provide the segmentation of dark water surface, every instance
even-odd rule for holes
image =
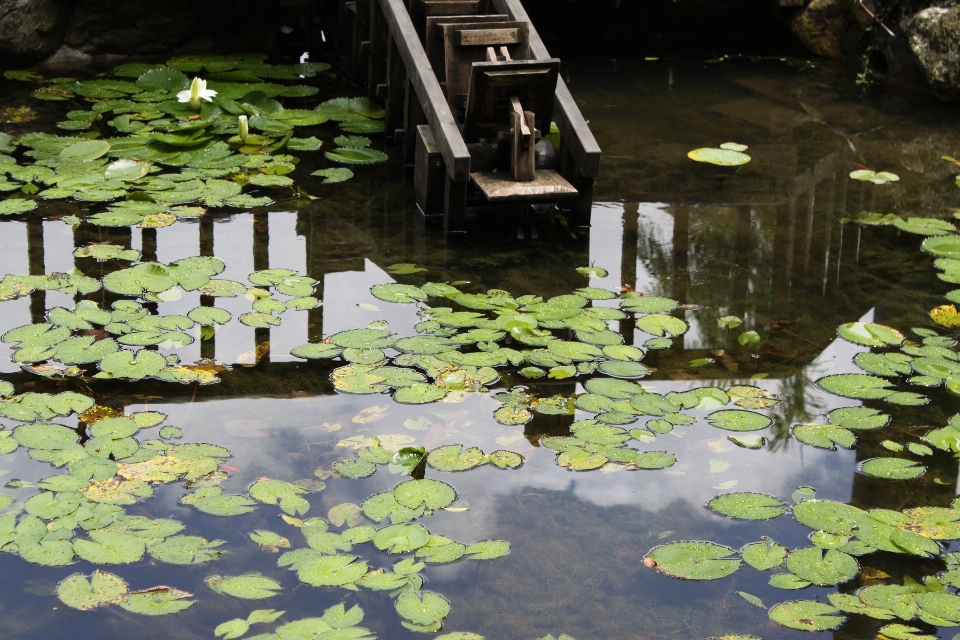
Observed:
[[[66,203],[0,219],[0,273],[37,274],[72,270],[74,246],[110,239],[163,263],[203,253],[226,261],[225,279],[242,280],[253,270],[286,267],[320,280],[320,309],[285,314],[282,326],[262,331],[231,322],[214,336],[177,350],[185,363],[205,356],[233,366],[219,384],[201,387],[163,383],[51,383],[21,371],[0,343],[0,377],[23,391],[79,390],[116,409],[163,411],[189,442],[213,442],[233,452],[224,493],[242,493],[261,476],[291,481],[310,478],[352,451],[337,443],[356,435],[403,434],[429,450],[445,443],[517,451],[527,459],[518,471],[482,467],[458,474],[425,472],[454,486],[466,511],[439,513],[421,522],[433,532],[465,542],[497,538],[511,542],[511,554],[498,560],[426,566],[425,587],[449,599],[452,609],[443,631],[472,631],[488,638],[531,639],[564,632],[578,640],[700,638],[737,633],[779,639],[804,635],[778,626],[735,592],[753,593],[768,606],[791,599],[823,599],[837,587],[786,591],[767,585],[770,573],[747,568],[714,582],[681,581],[658,574],[641,564],[649,549],[669,541],[708,540],[737,549],[766,535],[791,549],[807,545],[808,530],[787,515],[759,524],[720,517],[704,505],[721,491],[761,491],[786,501],[804,484],[822,497],[872,509],[949,505],[956,495],[957,461],[941,450],[923,460],[930,471],[910,482],[874,479],[857,472],[858,461],[890,454],[879,443],[925,425],[942,426],[960,407],[956,397],[935,388],[926,407],[898,407],[867,401],[894,416],[883,433],[863,432],[853,450],[826,451],[799,444],[788,430],[834,408],[859,404],[813,386],[825,374],[858,371],[850,359],[862,348],[836,338],[837,324],[862,319],[896,327],[929,326],[928,312],[951,286],[936,280],[931,257],[919,252],[920,237],[888,227],[863,227],[845,220],[864,211],[948,218],[957,201],[956,166],[940,156],[960,156],[956,110],[867,94],[823,69],[777,61],[730,61],[708,65],[602,61],[570,65],[571,88],[605,152],[590,231],[563,227],[551,218],[474,219],[472,242],[451,241],[423,227],[396,162],[357,169],[357,178],[341,185],[319,186],[300,169],[293,177],[319,201],[283,200],[256,212],[211,211],[201,219],[154,230],[68,225],[56,218],[77,206]],[[623,285],[705,308],[683,312],[691,331],[644,362],[658,370],[642,383],[659,394],[709,385],[754,384],[781,397],[764,450],[740,449],[703,420],[657,437],[656,447],[677,455],[677,465],[661,471],[623,471],[621,466],[574,473],[555,464],[555,452],[537,445],[541,435],[561,433],[577,417],[539,416],[523,427],[502,426],[491,417],[500,404],[485,394],[469,394],[459,401],[407,407],[385,395],[349,395],[332,390],[329,361],[302,361],[288,354],[299,345],[384,318],[399,335],[413,335],[417,307],[377,301],[368,288],[382,282],[422,283],[425,279],[388,275],[386,266],[407,261],[425,267],[427,281],[471,281],[464,289],[555,296],[586,284],[573,269],[593,263],[611,273],[589,284],[610,289]],[[84,613],[63,606],[48,589],[69,574],[94,570],[86,561],[62,568],[33,567],[15,555],[0,553],[0,640],[109,640],[124,638],[212,638],[217,624],[259,608],[286,610],[285,621],[312,616],[339,602],[363,606],[366,626],[383,638],[416,637],[401,626],[387,593],[306,587],[247,537],[254,529],[274,530],[302,547],[302,538],[270,505],[238,518],[215,518],[178,504],[183,485],[173,483],[127,513],[179,519],[188,533],[226,541],[227,555],[207,565],[181,567],[148,561],[107,569],[138,589],[165,583],[194,593],[199,603],[180,614],[149,619],[112,607]],[[368,480],[327,478],[325,490],[308,495],[311,517],[392,487],[400,480],[382,467]],[[839,589],[850,594],[881,570],[893,584],[941,571],[940,561],[877,553],[860,558],[864,574]],[[244,601],[215,594],[204,586],[204,577],[258,571],[281,582],[285,591],[267,601]],[[45,309],[72,304],[69,295],[51,292],[1,303],[0,332],[40,319]],[[731,141],[747,144],[754,161],[737,170],[697,164],[685,158],[689,150]],[[39,480],[54,472],[21,450],[0,458],[2,479]],[[765,340],[758,359],[739,346],[715,320],[734,314]],[[526,385],[541,395],[582,393],[571,380],[526,381],[517,377],[494,386]],[[872,639],[882,622],[853,614],[834,636]],[[900,182],[879,186],[847,178],[859,165],[897,173]],[[198,292],[156,306],[164,314],[185,313],[200,303]],[[395,560],[365,544],[353,549],[374,568],[390,568]],[[11,81],[2,81],[2,108],[29,100]],[[243,297],[216,301],[235,316],[250,309]],[[650,338],[625,323],[619,330],[632,345]],[[364,423],[359,412],[381,406],[380,419]],[[706,356],[718,362],[694,371],[687,362]],[[3,490],[22,501],[38,490],[31,488]],[[256,625],[247,636],[268,632],[272,625]],[[61,108],[42,104],[41,115]],[[421,418],[419,431],[404,425]]]

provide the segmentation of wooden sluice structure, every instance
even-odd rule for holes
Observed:
[[[418,209],[428,218],[442,218],[445,233],[466,231],[468,211],[553,204],[570,217],[573,226],[589,226],[594,182],[599,172],[601,151],[559,72],[560,60],[551,58],[519,0],[326,0],[327,18],[337,24],[333,35],[351,81],[367,86],[369,99],[385,102],[387,136],[404,147],[405,164],[413,166]],[[559,130],[559,149],[548,138],[553,122]]]

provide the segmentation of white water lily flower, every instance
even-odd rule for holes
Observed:
[[[217,95],[217,91],[206,88],[206,81],[196,76],[191,83],[190,89],[179,92],[177,95],[179,102],[189,102],[193,108],[199,110],[201,105],[201,99],[205,100],[209,102]]]
[[[238,123],[239,135],[241,142],[245,144],[247,140],[249,133],[248,117],[245,115],[240,115],[238,118]]]

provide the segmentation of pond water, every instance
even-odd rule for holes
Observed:
[[[331,520],[330,531],[388,523],[357,515],[344,525],[330,509],[363,501],[410,479],[378,460],[375,474],[356,480],[333,472],[335,462],[381,444],[384,449],[454,445],[520,454],[524,464],[514,469],[487,464],[455,473],[420,463],[413,476],[449,483],[458,498],[411,522],[465,544],[488,540],[508,541],[508,556],[430,564],[419,570],[423,589],[450,602],[441,633],[472,632],[487,638],[704,638],[738,634],[773,639],[805,635],[769,620],[768,608],[787,601],[819,601],[874,585],[915,585],[909,596],[951,593],[958,578],[927,579],[953,565],[958,512],[939,513],[946,534],[880,511],[886,538],[867,548],[865,521],[823,517],[815,543],[860,565],[850,573],[833,557],[761,571],[745,564],[733,573],[709,559],[677,565],[650,550],[681,541],[707,541],[728,547],[725,558],[766,537],[791,551],[811,546],[811,528],[788,513],[766,520],[732,519],[706,507],[718,494],[768,493],[786,508],[812,496],[870,511],[950,506],[957,494],[958,468],[948,437],[920,439],[960,410],[960,402],[942,383],[960,370],[949,333],[928,315],[954,286],[938,278],[933,256],[919,249],[924,236],[889,225],[858,224],[863,213],[953,220],[958,166],[941,156],[960,156],[955,109],[863,91],[833,71],[800,61],[728,60],[713,63],[585,61],[566,67],[571,88],[605,153],[589,230],[572,228],[550,215],[472,217],[470,237],[445,240],[419,218],[396,151],[369,135],[392,159],[357,168],[347,183],[321,185],[311,170],[339,166],[305,151],[292,177],[300,189],[260,187],[274,203],[253,209],[218,207],[159,228],[69,223],[105,210],[103,203],[45,199],[29,213],[0,216],[0,274],[46,275],[78,270],[95,279],[131,266],[129,261],[74,257],[75,248],[108,241],[163,265],[199,254],[223,260],[221,279],[244,283],[255,270],[284,269],[309,276],[319,307],[285,312],[278,326],[249,326],[237,321],[258,297],[212,297],[188,286],[141,299],[150,315],[185,315],[199,307],[219,306],[234,317],[215,331],[186,326],[192,344],[156,347],[184,364],[208,358],[228,367],[214,384],[93,379],[97,365],[80,363],[86,375],[43,377],[23,369],[11,341],[0,343],[0,381],[12,382],[16,394],[78,392],[118,415],[161,411],[183,437],[144,426],[122,470],[184,443],[209,443],[230,450],[185,485],[184,469],[124,507],[127,517],[176,520],[187,535],[223,541],[221,556],[206,563],[170,564],[149,549],[129,563],[95,565],[80,556],[59,567],[27,562],[16,551],[37,540],[0,536],[0,639],[212,638],[219,624],[266,608],[285,612],[278,620],[250,625],[248,639],[342,603],[364,610],[362,626],[383,639],[419,636],[402,625],[390,590],[305,585],[289,567],[277,568],[279,554],[307,547],[304,531]],[[370,288],[385,283],[420,285],[452,282],[465,293],[553,297],[587,287],[668,298],[664,312],[686,324],[664,345],[635,326],[642,313],[608,321],[603,339],[645,348],[643,391],[676,399],[673,409],[627,401],[639,391],[593,395],[623,432],[595,430],[572,444],[570,425],[595,417],[586,400],[534,403],[512,400],[521,418],[497,420],[507,390],[522,385],[534,398],[583,397],[589,380],[612,379],[588,365],[597,355],[559,359],[496,365],[497,381],[462,363],[490,392],[463,392],[450,385],[442,402],[399,403],[354,367],[347,383],[373,386],[364,394],[330,380],[343,360],[295,358],[290,350],[383,320],[398,337],[445,331],[420,312],[435,306],[508,317],[506,295],[471,298],[472,308],[437,296],[407,304],[386,302],[399,288],[375,297]],[[852,360],[870,347],[837,337],[837,326],[849,322],[888,324],[912,341],[891,377],[899,397],[860,399],[830,393],[814,383],[831,374],[865,373]],[[130,592],[165,585],[190,593],[195,604],[175,614],[146,617],[109,601],[84,612],[57,597],[57,583],[98,569],[123,578]],[[21,444],[0,458],[1,494],[17,500],[0,513],[23,523],[22,503],[42,491],[35,483],[76,469],[40,461],[25,432],[9,431],[30,422],[3,415],[0,434]],[[837,638],[874,638],[883,624],[909,624],[923,634],[953,638],[960,614],[952,599],[923,605],[923,619],[901,620],[881,606],[852,598],[843,609],[800,614],[844,615]],[[309,511],[295,495],[286,508],[260,502],[249,513],[221,518],[180,502],[183,495],[208,489],[241,496],[266,479],[301,483]],[[106,307],[125,296],[97,289],[87,294],[42,289],[0,303],[0,333],[44,320],[46,312],[87,299]],[[9,134],[52,131],[68,110],[91,108],[79,95],[67,102],[41,102],[30,97],[37,84],[1,78],[2,109],[31,106],[38,120],[0,125]],[[830,410],[864,405],[891,416],[887,427],[831,431],[850,448],[803,445],[790,429],[799,424],[825,424]],[[207,578],[255,573],[276,581],[282,590],[263,600],[216,593]],[[694,163],[687,152],[728,142],[746,144],[753,161],[735,168]],[[413,552],[394,555],[360,542],[326,550],[387,571]],[[874,457],[914,461],[926,468],[920,477],[891,479],[859,470]],[[635,450],[666,452],[652,462],[582,447],[557,459],[559,450],[589,442],[615,446],[650,420],[627,444]],[[486,334],[469,353],[540,349],[512,324],[516,338]],[[763,416],[758,429],[713,426],[705,417],[726,408]],[[319,97],[283,99],[305,109],[351,90],[331,74],[321,74]],[[581,349],[589,327],[576,334],[562,324],[579,305],[572,312],[541,320],[540,326]],[[98,420],[67,411],[46,418],[89,436]],[[900,180],[882,185],[850,179],[855,170],[892,171]],[[332,149],[340,132],[330,123],[306,131]],[[881,353],[898,353],[899,341],[860,331]],[[41,521],[54,533],[76,514],[66,508]],[[671,578],[692,568],[729,575],[713,580]],[[594,293],[590,307],[616,310],[622,300]],[[769,585],[774,574],[787,574],[797,591]],[[283,537],[260,545],[249,536],[259,529]],[[421,547],[409,529],[390,542]],[[91,524],[59,538],[93,538]],[[526,378],[518,370],[531,365],[552,376]],[[316,638],[287,628],[271,638]],[[364,637],[351,627],[321,638]],[[909,356],[931,360],[910,374]],[[946,244],[940,255],[960,258],[960,248]],[[801,580],[819,571],[828,587]],[[726,329],[717,322],[728,315],[743,323]],[[695,391],[703,388],[734,390],[732,396]],[[24,167],[32,161],[20,148],[13,154]],[[36,500],[28,512],[50,515]],[[577,267],[606,269],[584,277]],[[936,536],[941,549],[921,551]]]

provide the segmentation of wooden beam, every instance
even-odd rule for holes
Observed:
[[[456,183],[465,184],[470,181],[470,155],[456,122],[450,110],[445,96],[438,82],[408,13],[403,0],[379,0],[398,51],[405,65],[408,79],[423,108],[424,114],[434,134],[451,180]]]
[[[586,178],[593,178],[599,174],[601,150],[575,102],[565,82],[560,77],[557,84],[555,107],[553,117],[560,130],[563,144],[568,146],[581,175]],[[491,0],[497,12],[508,15],[512,20],[530,23],[529,34],[530,50],[535,60],[551,58],[549,54],[524,8],[519,0]]]

